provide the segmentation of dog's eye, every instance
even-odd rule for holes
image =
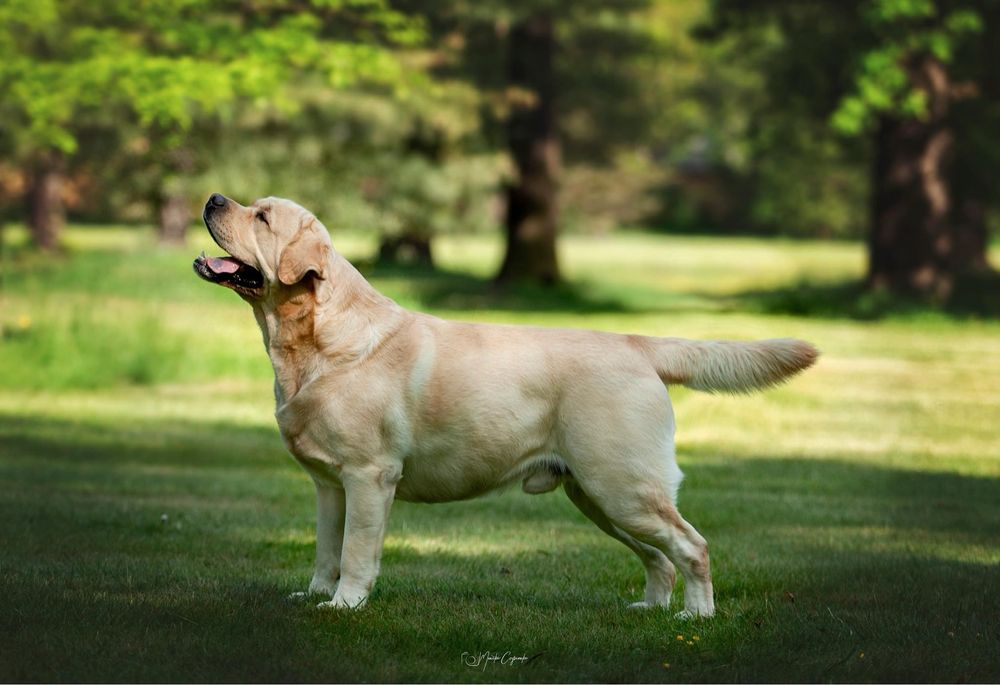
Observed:
[[[256,215],[258,219],[260,219],[264,224],[269,226],[269,223],[266,215],[264,211],[258,211],[257,215]]]

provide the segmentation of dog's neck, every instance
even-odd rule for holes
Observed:
[[[322,375],[353,366],[375,353],[404,323],[406,311],[374,289],[348,261],[334,253],[328,262],[323,279],[308,276],[295,286],[283,288],[265,302],[254,304],[254,312],[275,373],[277,402],[279,406],[293,398],[305,385]]]

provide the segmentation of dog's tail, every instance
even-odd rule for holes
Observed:
[[[812,365],[820,354],[812,344],[800,340],[787,338],[745,342],[741,341],[715,340],[697,341],[678,338],[643,338],[640,345],[661,378],[666,384],[681,384],[699,391],[742,393],[777,385],[796,373]]]

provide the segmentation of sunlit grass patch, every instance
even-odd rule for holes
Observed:
[[[0,358],[0,374],[3,385],[8,387],[91,388],[120,384],[149,385],[176,377],[178,360],[184,341],[170,334],[154,312],[144,311],[129,315],[130,304],[109,299],[101,309],[88,311],[73,308],[72,301],[60,307],[48,301],[17,316],[16,324],[5,326],[2,344],[4,353]]]

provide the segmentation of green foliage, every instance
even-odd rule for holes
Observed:
[[[639,213],[631,210],[637,206],[650,207],[650,191],[663,175],[649,163],[641,174],[634,162],[664,144],[662,117],[669,94],[657,81],[676,34],[664,31],[673,4],[683,5],[680,15],[697,11],[699,2],[667,3],[637,0],[609,4],[598,2],[553,3],[547,0],[498,0],[442,3],[407,0],[400,7],[426,17],[432,45],[440,46],[433,73],[439,77],[464,80],[480,92],[482,101],[477,122],[483,138],[493,150],[502,150],[506,143],[508,114],[532,101],[536,94],[507,84],[509,37],[516,23],[543,12],[551,15],[555,30],[554,77],[561,156],[568,172],[562,179],[564,227],[607,230],[608,225],[635,220]],[[608,192],[618,174],[628,174],[629,180]]]
[[[334,88],[371,80],[401,89],[410,75],[381,41],[396,41],[411,45],[422,38],[418,23],[405,18],[382,1],[309,4],[298,8],[278,2],[255,8],[224,0],[201,0],[92,3],[79,0],[44,0],[4,3],[0,11],[0,112],[15,138],[14,147],[24,156],[35,150],[55,149],[69,154],[76,150],[80,125],[127,115],[142,129],[159,128],[175,146],[201,116],[231,117],[240,107],[253,106],[295,111],[298,78],[314,73]],[[346,35],[336,27],[353,22],[364,27]]]
[[[881,114],[890,114],[906,118],[924,118],[927,114],[927,94],[917,86],[907,72],[908,64],[916,55],[928,53],[944,64],[951,64],[963,40],[984,30],[981,14],[971,3],[945,11],[932,0],[873,0],[861,8],[861,20],[873,37],[873,44],[860,55],[854,77],[854,87],[845,95],[831,117],[831,125],[842,134],[855,135],[870,130],[876,117]]]
[[[950,98],[949,125],[953,125],[962,160],[951,167],[953,192],[975,187],[978,198],[990,195],[981,191],[998,144],[988,133],[995,100],[988,68],[992,58],[988,45],[997,43],[990,32],[997,23],[990,3],[967,1],[948,3],[925,0],[856,0],[845,2],[758,0],[751,2],[717,0],[700,34],[720,50],[731,44],[730,61],[760,78],[762,85],[743,90],[747,124],[733,136],[747,152],[743,163],[727,165],[740,180],[723,191],[724,196],[747,198],[743,206],[751,224],[804,235],[860,236],[870,221],[869,185],[871,178],[875,123],[879,117],[922,118],[928,116],[930,81],[938,79],[938,103]],[[936,69],[928,70],[928,59],[935,60]],[[973,177],[985,173],[982,182]]]
[[[494,228],[497,222],[496,211],[492,204],[499,182],[501,165],[496,157],[491,155],[464,156],[448,161],[435,161],[413,154],[401,157],[389,156],[378,161],[377,166],[385,165],[386,172],[378,175],[382,182],[373,185],[372,200],[379,217],[379,228],[385,235],[401,235],[425,237],[456,232],[479,232]]]
[[[243,118],[237,126],[221,131],[216,142],[223,153],[193,183],[203,188],[223,188],[232,196],[245,201],[269,194],[293,198],[312,209],[333,230],[366,230],[386,236],[404,234],[427,236],[438,233],[484,230],[496,226],[496,194],[507,172],[506,160],[483,140],[478,127],[478,94],[465,84],[437,79],[433,88],[395,97],[378,90],[355,88],[334,93],[320,86],[309,89],[300,112],[290,116],[277,113]]]
[[[803,237],[841,238],[857,238],[864,234],[868,218],[868,179],[865,168],[858,163],[856,151],[842,144],[824,125],[790,117],[777,116],[769,122],[762,122],[750,139],[754,146],[753,164],[748,170],[754,192],[749,202],[748,217],[751,226],[768,227],[779,234]]]
[[[338,108],[340,121],[349,123],[354,134],[348,143],[350,159],[343,152],[339,155],[350,167],[345,173],[352,176],[374,218],[370,224],[384,237],[405,235],[429,240],[433,235],[462,231],[473,232],[495,228],[497,218],[494,206],[501,181],[508,175],[505,155],[491,149],[481,135],[477,110],[482,102],[481,94],[464,82],[438,78],[433,89],[398,101],[362,95],[363,106],[358,107],[346,99]],[[379,116],[372,116],[373,107],[379,111]]]
[[[667,230],[765,233],[800,236],[857,237],[863,232],[867,218],[867,170],[864,141],[845,140],[830,129],[827,119],[837,102],[845,28],[852,20],[852,8],[839,3],[691,3],[658,5],[659,27],[670,36],[667,65],[655,71],[655,87],[666,93],[658,122],[659,134],[668,144],[663,162],[668,169],[664,198],[656,222]]]
[[[984,66],[994,63],[992,28],[1000,23],[990,2],[918,0],[752,0],[630,0],[620,3],[501,0],[439,3],[422,0],[273,0],[248,4],[234,0],[138,1],[12,0],[0,6],[0,180],[2,199],[18,199],[25,186],[10,169],[35,161],[67,162],[70,211],[89,220],[148,220],[165,196],[187,196],[193,209],[213,189],[247,200],[269,194],[292,197],[315,209],[329,224],[393,234],[480,230],[497,224],[502,212],[499,189],[512,175],[504,151],[506,114],[533,96],[505,84],[506,42],[513,22],[532,13],[552,11],[557,28],[557,105],[564,166],[559,193],[563,229],[605,232],[622,225],[653,224],[668,230],[746,232],[852,237],[863,233],[868,206],[869,143],[864,134],[881,114],[924,117],[928,98],[906,73],[907,56],[923,50],[954,70],[956,88],[972,82],[981,99],[955,107],[966,124],[958,141],[964,186],[985,196],[1000,145],[993,139],[995,87]]]

